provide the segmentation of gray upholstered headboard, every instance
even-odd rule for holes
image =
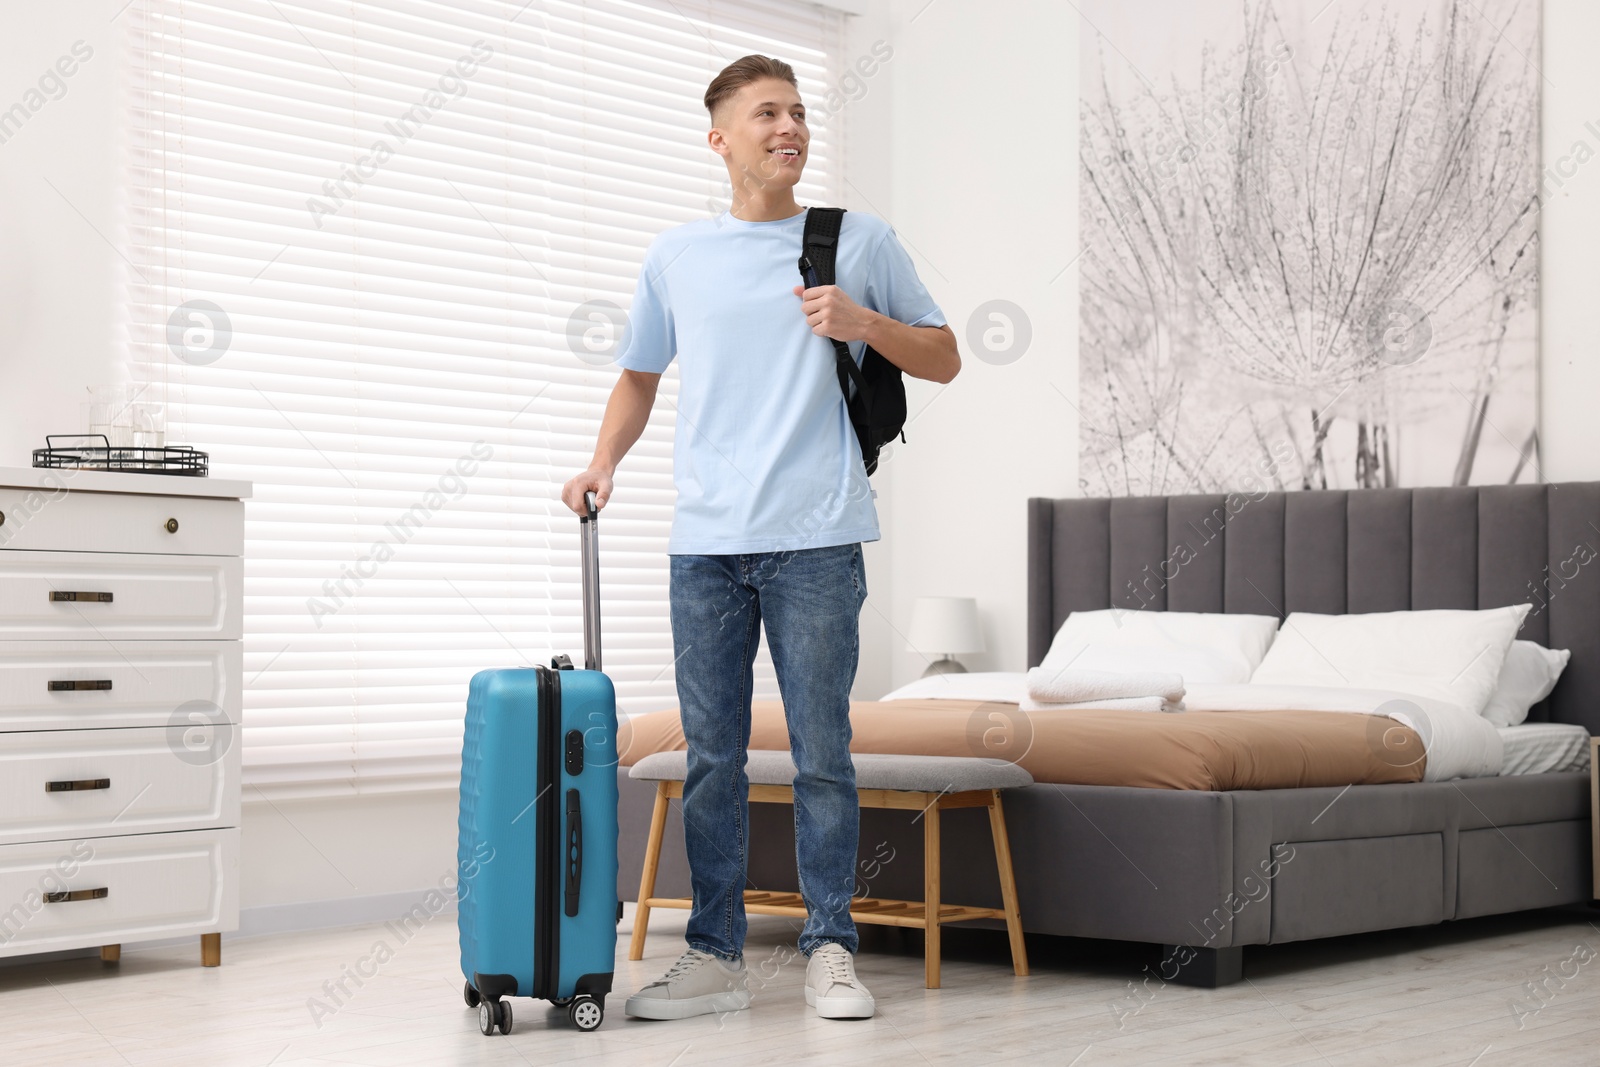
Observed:
[[[1571,662],[1550,698],[1529,717],[1577,724],[1600,734],[1600,482],[1530,485],[1080,499],[1029,499],[1028,665],[1038,665],[1068,611],[1108,608],[1275,614],[1302,611],[1333,614],[1435,608],[1476,609],[1526,602],[1534,604],[1519,637],[1572,651]]]

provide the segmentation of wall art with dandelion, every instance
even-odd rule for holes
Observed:
[[[1536,0],[1086,0],[1080,110],[1080,483],[1087,495],[1130,495],[1225,491],[1262,480],[1281,489],[1487,484],[1538,480],[1536,307],[1539,197],[1539,8]]]

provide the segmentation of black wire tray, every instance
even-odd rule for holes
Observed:
[[[208,454],[188,446],[142,447],[110,447],[108,438],[103,435],[46,435],[47,448],[33,450],[32,465],[36,468],[75,469],[206,477],[208,470]],[[57,440],[99,440],[102,445],[55,446]]]

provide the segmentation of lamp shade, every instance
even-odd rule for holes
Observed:
[[[909,650],[928,655],[952,655],[985,651],[985,646],[974,597],[921,597],[914,602],[907,640]]]

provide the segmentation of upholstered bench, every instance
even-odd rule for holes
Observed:
[[[1007,925],[1015,975],[1027,975],[1028,969],[1001,798],[1004,789],[1033,784],[1031,774],[1014,764],[978,758],[872,754],[853,755],[860,807],[916,810],[925,823],[924,901],[853,897],[851,915],[856,922],[925,929],[925,986],[936,989],[940,984],[940,924],[983,918],[1003,919]],[[940,813],[945,809],[983,806],[988,810],[1004,907],[999,909],[942,903],[940,896]],[[641,960],[651,908],[691,908],[692,899],[653,896],[669,802],[681,798],[688,753],[672,750],[643,757],[629,770],[630,777],[658,782],[628,959]],[[752,802],[792,804],[795,765],[788,751],[749,750],[746,768]],[[746,912],[804,917],[806,910],[801,894],[746,890]]]

